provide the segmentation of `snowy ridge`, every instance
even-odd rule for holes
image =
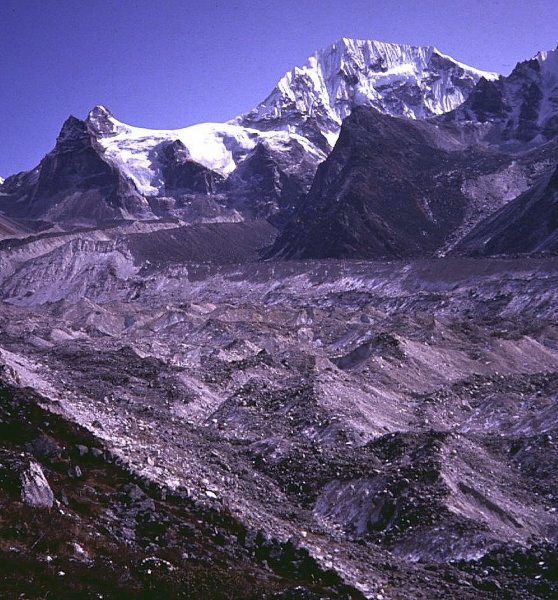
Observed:
[[[203,123],[176,130],[155,130],[131,126],[120,122],[104,106],[97,106],[89,114],[87,119],[88,127],[103,149],[105,158],[129,177],[143,195],[153,195],[160,192],[162,184],[161,167],[157,157],[161,145],[178,140],[184,144],[192,161],[200,164],[224,176],[228,176],[258,143],[263,142],[280,151],[286,150],[293,141],[299,142],[318,163],[326,157],[323,153],[302,136],[281,131],[271,132],[264,132],[229,123]]]

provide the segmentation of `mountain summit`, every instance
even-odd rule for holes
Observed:
[[[325,139],[325,144],[332,147],[337,138],[341,124],[355,106],[370,106],[387,115],[421,119],[451,111],[461,105],[481,78],[491,81],[497,79],[497,75],[470,67],[442,53],[434,47],[418,46],[343,38],[324,49],[318,51],[301,67],[296,67],[283,76],[269,96],[253,110],[237,120],[244,125],[261,129],[285,129],[308,135],[310,123],[315,142],[319,132]]]

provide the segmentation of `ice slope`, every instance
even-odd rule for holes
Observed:
[[[131,126],[119,121],[103,106],[97,106],[88,114],[87,123],[91,131],[104,151],[104,157],[129,177],[135,184],[140,192],[145,195],[159,194],[162,184],[161,168],[158,158],[159,149],[166,143],[180,140],[187,149],[191,160],[204,166],[224,176],[228,176],[258,143],[264,141],[272,148],[280,151],[286,150],[293,141],[297,140],[318,163],[325,158],[324,154],[305,138],[295,133],[280,131],[264,132],[230,123],[203,123],[176,130],[155,130]]]

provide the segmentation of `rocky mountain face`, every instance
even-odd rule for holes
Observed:
[[[371,258],[428,255],[473,247],[459,242],[481,221],[488,219],[480,228],[485,239],[491,235],[490,229],[496,222],[488,217],[533,186],[529,198],[540,195],[538,181],[541,176],[550,177],[558,161],[557,141],[558,137],[558,51],[540,52],[534,59],[518,64],[509,77],[482,78],[462,105],[447,113],[419,122],[396,120],[371,109],[354,110],[344,123],[341,135],[334,149],[318,171],[308,196],[297,207],[291,221],[286,224],[268,256],[308,258]],[[549,220],[536,210],[530,214],[543,220],[512,231],[525,237],[502,245],[488,243],[483,251],[531,251],[549,248],[547,238]],[[519,199],[501,219],[509,218],[521,203]]]
[[[455,174],[458,164],[455,160],[457,143],[450,138],[436,135],[437,131],[421,123],[384,116],[371,109],[355,109],[345,122],[334,150],[318,170],[310,193],[272,249],[271,254],[291,258],[325,258],[395,256],[417,252],[424,248],[432,249],[438,246],[446,231],[457,223],[464,210],[465,201],[458,187],[446,181],[440,185],[440,165]],[[447,193],[448,186],[456,191],[451,197]]]
[[[119,121],[104,107],[96,106],[84,121],[72,118],[65,124],[55,148],[34,171],[10,177],[0,191],[0,210],[8,217],[39,218],[58,226],[95,225],[110,219],[149,219],[171,215],[188,221],[235,220],[242,218],[269,218],[281,226],[309,188],[317,167],[334,145],[342,122],[355,106],[370,105],[387,114],[421,118],[451,110],[464,100],[482,75],[492,80],[492,75],[466,66],[432,48],[343,39],[312,57],[305,66],[287,74],[268,98],[248,114],[223,124],[207,123],[172,131],[158,131],[129,126]],[[68,136],[76,138],[73,148],[69,143]]]
[[[282,132],[263,133],[234,125],[205,124],[175,131],[154,131],[131,127],[119,122],[103,106],[92,109],[85,122],[71,117],[64,126],[54,149],[35,170],[9,177],[0,190],[0,209],[7,217],[38,219],[68,229],[78,224],[94,226],[112,219],[144,220],[173,216],[188,222],[219,220],[227,221],[258,217],[270,217],[282,210],[287,211],[308,188],[317,165],[326,155],[299,135]]]
[[[529,146],[535,146],[556,138],[558,134],[558,48],[552,51],[541,52],[531,59],[518,64],[509,76],[490,81],[486,79],[480,82],[473,92],[461,106],[446,116],[444,120],[473,123],[478,130],[477,136],[486,143],[505,147],[515,150]]]
[[[12,217],[47,221],[52,223],[69,222],[75,224],[95,222],[99,223],[129,218],[136,214],[143,218],[150,212],[147,202],[121,172],[113,167],[103,156],[83,121],[70,117],[63,125],[54,148],[33,171],[10,177],[2,184],[0,202],[3,212]]]
[[[406,120],[383,115],[370,108],[357,108],[344,123],[338,142],[326,161],[319,168],[308,196],[300,203],[267,256],[290,258],[372,258],[428,255],[449,250],[478,222],[532,185],[539,176],[558,162],[558,144],[553,142],[517,156],[478,144],[470,145],[453,125],[438,122]]]
[[[457,247],[458,251],[475,255],[514,254],[540,252],[558,252],[558,168],[550,176],[546,176],[527,192],[512,201],[476,227]]]
[[[224,178],[218,173],[190,159],[188,149],[179,139],[162,146],[160,153],[161,173],[166,193],[172,196],[182,192],[190,192],[208,195],[216,193]]]

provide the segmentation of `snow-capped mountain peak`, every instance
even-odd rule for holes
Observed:
[[[50,195],[44,193],[44,214],[50,214],[51,205],[64,206],[50,193],[63,182],[69,194],[72,182],[66,171],[53,174],[61,163],[54,160],[61,156],[68,161],[68,171],[90,172],[96,178],[87,180],[87,187],[95,183],[95,192],[86,197],[84,204],[108,192],[124,198],[122,205],[128,215],[136,205],[141,217],[186,206],[196,194],[226,197],[229,205],[242,206],[248,214],[268,215],[280,210],[289,210],[309,188],[314,173],[336,142],[342,122],[358,105],[370,106],[383,113],[417,119],[447,112],[462,102],[481,78],[494,79],[494,75],[473,69],[445,55],[435,48],[343,38],[308,58],[305,64],[286,73],[266,100],[249,113],[226,123],[203,123],[173,130],[150,129],[129,125],[119,120],[103,105],[94,106],[84,121],[71,116],[63,126],[50,160],[39,166]],[[35,192],[32,176],[10,182],[10,194],[25,207]],[[43,205],[30,207],[38,214]]]
[[[435,48],[343,38],[315,53],[300,67],[296,67],[284,75],[268,98],[249,113],[226,123],[203,123],[175,130],[157,130],[129,125],[117,119],[105,106],[97,105],[89,113],[85,122],[70,117],[60,132],[59,141],[71,142],[72,136],[82,137],[85,128],[95,141],[95,148],[102,152],[104,158],[133,182],[140,193],[146,196],[160,195],[164,190],[160,156],[166,146],[177,141],[183,145],[182,155],[223,177],[228,177],[259,143],[264,143],[281,153],[297,152],[296,148],[303,148],[310,162],[316,165],[323,160],[336,142],[342,122],[355,106],[368,105],[388,114],[413,118],[421,118],[448,111],[462,102],[482,75],[490,80],[494,76],[464,65],[443,54]]]
[[[386,114],[416,118],[424,118],[450,111],[462,103],[481,77],[491,80],[497,78],[495,74],[481,71],[459,62],[430,46],[415,46],[374,41],[343,38],[328,47],[313,54],[302,67],[296,67],[283,76],[269,96],[253,110],[236,121],[261,129],[283,129],[308,134],[308,120],[313,123],[331,146],[336,140],[342,120],[347,117],[355,106],[364,105],[371,106]]]
[[[226,123],[203,123],[176,130],[154,130],[128,125],[118,120],[105,106],[97,105],[90,111],[86,121],[89,131],[97,140],[107,160],[122,170],[131,179],[142,194],[151,195],[159,193],[161,188],[161,176],[158,164],[158,149],[179,139],[191,160],[223,176],[227,177],[261,140],[277,147],[299,143],[317,163],[335,144],[342,122],[357,105],[370,105],[387,114],[415,118],[422,118],[449,111],[462,103],[480,78],[495,79],[495,75],[483,72],[458,62],[434,48],[342,38],[326,48],[313,54],[302,67],[296,67],[284,75],[268,98],[249,113]]]
[[[534,58],[541,66],[546,72],[551,72],[556,75],[558,75],[558,47],[554,49],[547,51],[542,51],[536,54]]]

